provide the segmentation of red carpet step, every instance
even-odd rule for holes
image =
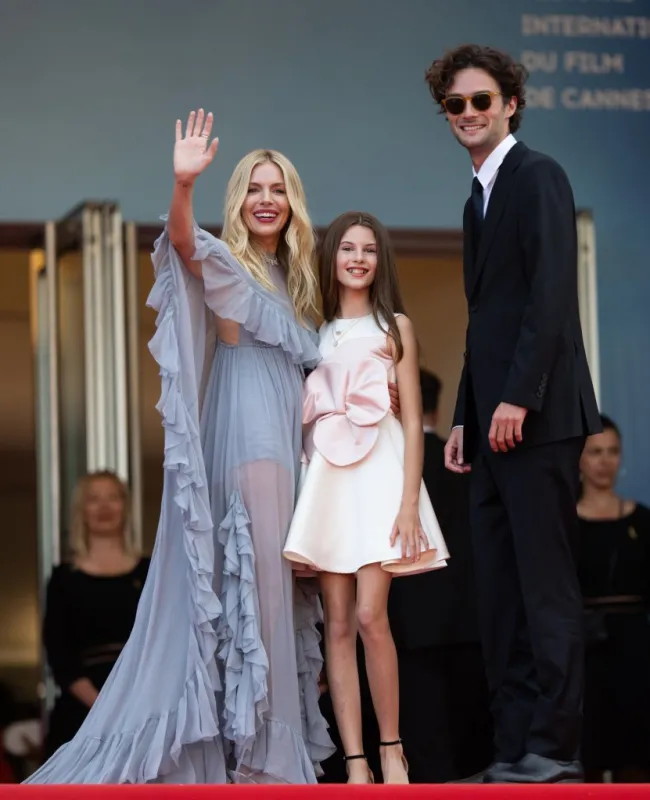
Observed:
[[[370,786],[351,786],[331,784],[318,786],[73,786],[20,786],[0,785],[0,800],[333,800],[334,789],[340,799],[342,791],[346,800],[383,800],[390,796],[390,800],[525,800],[636,800],[642,798],[650,799],[650,785],[561,785],[532,787],[509,785],[480,786],[474,785],[417,785],[400,787]]]

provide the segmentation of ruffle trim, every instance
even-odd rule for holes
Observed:
[[[239,323],[259,342],[279,347],[289,354],[294,362],[307,368],[314,368],[321,360],[318,343],[318,333],[299,324],[290,305],[277,293],[270,292],[260,285],[233,255],[226,243],[201,228],[193,221],[195,252],[192,259],[201,262],[202,266],[206,305],[219,317]],[[166,228],[155,244],[156,249],[162,246],[173,248]],[[168,215],[162,215],[161,220],[166,221]]]
[[[323,619],[322,607],[319,599],[317,583],[311,579],[295,578],[294,612],[296,635],[296,650],[303,735],[311,760],[316,766],[317,777],[321,775],[320,763],[330,757],[336,750],[328,733],[328,726],[320,711],[319,702],[320,698],[319,681],[324,659],[320,648],[321,636],[317,626]]]
[[[253,742],[244,750],[238,752],[238,767],[229,772],[230,781],[239,784],[265,784],[283,782],[290,784],[306,784],[305,775],[309,774],[314,775],[314,767],[311,763],[307,749],[300,735],[284,723],[273,719],[267,719]],[[322,769],[317,765],[316,775],[322,774]]]
[[[209,743],[211,755],[208,763],[214,764],[215,775],[210,777],[219,782],[226,782],[225,767],[215,694],[222,689],[215,657],[219,641],[214,627],[222,614],[222,604],[213,589],[214,542],[211,514],[201,495],[206,483],[199,434],[191,413],[184,401],[180,364],[180,349],[178,333],[179,302],[173,265],[169,258],[156,259],[156,279],[147,303],[158,311],[156,332],[148,347],[159,366],[162,388],[157,408],[161,415],[164,431],[164,468],[172,482],[170,490],[182,513],[184,543],[189,565],[189,588],[193,618],[193,635],[188,644],[188,661],[193,655],[194,669],[186,680],[183,693],[176,708],[164,714],[149,718],[137,731],[117,733],[104,738],[78,736],[59,750],[27,783],[44,783],[139,784],[154,782],[172,772],[186,776],[189,783],[193,774],[193,751],[203,743]]]
[[[184,700],[175,711],[150,719],[135,733],[120,733],[106,738],[86,737],[77,742],[77,738],[62,746],[51,759],[36,773],[26,780],[25,784],[90,784],[139,784],[163,782],[159,779],[173,771],[183,776],[183,782],[188,784],[202,782],[206,779],[205,773],[197,775],[194,766],[193,750],[206,748],[202,764],[214,764],[214,773],[207,777],[207,782],[227,783],[221,737],[209,737],[200,726],[210,702],[203,684],[199,679],[192,688],[186,687]],[[187,738],[177,751],[178,733],[181,729]],[[215,720],[207,719],[209,726]]]
[[[204,498],[206,483],[199,429],[185,402],[181,378],[179,338],[177,329],[179,316],[178,293],[172,264],[167,261],[160,264],[148,304],[158,311],[157,330],[148,347],[159,366],[162,387],[160,399],[156,407],[160,414],[165,432],[164,468],[173,479],[172,495],[182,514],[185,549],[190,565],[189,579],[195,641],[190,643],[190,650],[199,653],[196,672],[188,680],[179,708],[178,727],[171,752],[172,758],[176,764],[183,745],[197,740],[193,733],[186,736],[185,725],[192,724],[192,717],[180,712],[191,703],[208,710],[210,723],[207,732],[212,739],[220,734],[215,695],[222,688],[215,658],[218,645],[215,623],[222,615],[222,605],[213,588],[215,555],[211,512]],[[197,687],[201,696],[196,695]]]
[[[267,708],[267,661],[258,627],[259,614],[249,517],[238,493],[233,495],[228,511],[217,532],[225,551],[222,599],[213,591],[215,554],[211,513],[204,499],[206,482],[197,419],[191,410],[192,387],[185,398],[181,369],[181,344],[178,333],[180,265],[166,248],[155,253],[156,279],[147,303],[158,311],[157,330],[148,347],[160,368],[162,391],[157,405],[165,432],[164,463],[167,485],[182,512],[184,546],[190,568],[188,576],[194,632],[188,644],[188,662],[193,664],[176,709],[148,719],[135,731],[119,732],[106,737],[76,736],[24,783],[51,784],[140,784],[165,782],[165,776],[173,776],[174,782],[223,784],[234,780],[226,771],[228,763],[236,757],[237,767],[252,776],[259,771],[294,784],[313,783],[320,765],[311,763],[312,744],[282,722],[262,718]],[[225,681],[221,682],[216,659],[224,664]],[[217,701],[224,704],[221,730]],[[318,729],[318,717],[306,729]]]
[[[334,754],[335,748],[327,732],[327,724],[320,713],[318,684],[323,661],[317,623],[323,620],[316,583],[306,584],[297,580],[294,597],[294,616],[296,652],[302,727],[302,737],[282,722],[263,718],[268,709],[268,663],[259,628],[260,611],[255,578],[255,561],[249,518],[240,494],[235,491],[231,496],[228,511],[218,530],[218,540],[224,547],[224,561],[221,599],[225,610],[216,631],[221,644],[218,655],[225,667],[224,724],[223,732],[227,748],[232,742],[236,767],[232,777],[235,782],[258,782],[253,775],[274,776],[292,783],[305,783],[305,776],[313,772],[318,776],[323,773],[319,763]]]
[[[268,707],[268,663],[259,628],[259,606],[255,575],[255,560],[248,513],[238,492],[233,492],[225,517],[219,524],[216,535],[224,550],[220,598],[213,592],[215,559],[212,516],[196,491],[206,483],[199,433],[186,406],[180,381],[180,356],[177,330],[178,306],[173,265],[176,255],[162,249],[163,258],[157,264],[157,279],[148,303],[158,310],[158,330],[149,347],[160,368],[163,390],[158,406],[165,429],[165,467],[174,477],[176,484],[176,501],[183,511],[185,542],[190,565],[192,604],[195,614],[194,627],[200,659],[197,669],[198,687],[190,680],[179,708],[178,728],[170,754],[174,764],[179,765],[179,747],[204,740],[207,726],[211,739],[219,739],[219,751],[209,757],[226,764],[235,756],[238,769],[254,770],[258,765],[249,761],[254,756],[259,763],[268,760],[270,753],[262,757],[272,740],[265,735],[273,721],[263,719]],[[314,769],[308,755],[308,748],[298,735],[282,723],[272,723],[286,730],[282,738],[292,737],[291,782],[313,783]],[[179,713],[189,702],[198,704],[204,716],[209,708],[209,719],[195,731],[186,727],[195,718]],[[223,684],[219,678],[217,659],[223,664]],[[193,690],[195,696],[188,698],[188,690]],[[217,700],[224,705],[218,711]]]
[[[224,721],[224,737],[234,743],[237,748],[248,748],[263,724],[263,714],[268,710],[267,687],[268,662],[259,631],[259,602],[256,588],[254,551],[250,531],[250,520],[239,493],[233,491],[227,513],[218,530],[217,536],[224,549],[222,600],[224,612],[217,627],[217,635],[221,644],[218,655],[225,668]]]

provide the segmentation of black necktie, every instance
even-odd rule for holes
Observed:
[[[475,246],[478,245],[480,238],[484,216],[484,209],[483,188],[478,178],[474,177],[472,184],[472,190],[471,197],[474,216],[474,238]]]

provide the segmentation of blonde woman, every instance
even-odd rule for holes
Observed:
[[[316,626],[320,617],[315,585],[310,591],[295,581],[282,550],[292,515],[301,455],[302,386],[305,368],[317,364],[319,354],[311,319],[317,290],[313,266],[314,237],[301,182],[292,164],[278,152],[261,150],[248,154],[237,166],[228,186],[221,241],[198,227],[193,220],[192,191],[196,180],[214,158],[218,140],[209,143],[213,115],[190,113],[184,135],[177,121],[174,155],[175,182],[167,225],[152,254],[157,278],[148,302],[158,310],[158,332],[149,346],[160,367],[162,394],[159,407],[165,430],[165,482],[156,546],[132,637],[81,731],[30,780],[35,783],[315,783],[320,762],[334,751],[318,706],[321,657]]]
[[[130,634],[149,565],[149,559],[141,556],[133,544],[129,522],[129,493],[125,484],[112,472],[102,471],[86,475],[78,481],[73,498],[69,539],[69,559],[54,569],[48,584],[43,633],[48,662],[59,690],[57,699],[49,719],[44,751],[49,755],[74,736],[88,714]]]

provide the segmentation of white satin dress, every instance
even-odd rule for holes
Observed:
[[[419,501],[420,520],[429,546],[417,562],[402,559],[400,540],[391,546],[390,538],[401,503],[404,478],[405,439],[401,424],[391,411],[388,384],[394,377],[394,364],[386,332],[377,323],[372,315],[324,323],[319,332],[322,361],[305,381],[303,409],[303,467],[297,504],[283,552],[286,558],[297,564],[320,571],[351,574],[368,564],[379,563],[383,569],[396,575],[414,574],[444,567],[449,554],[428,494],[422,482]]]

